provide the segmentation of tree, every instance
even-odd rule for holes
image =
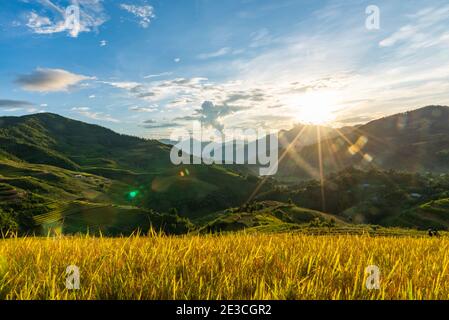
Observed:
[[[1,208],[0,211],[0,231],[1,235],[0,236],[4,236],[8,233],[15,233],[18,231],[19,227],[17,221],[15,220],[13,215],[9,212],[4,212]]]

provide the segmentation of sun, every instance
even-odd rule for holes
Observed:
[[[326,124],[333,121],[335,117],[334,111],[335,112],[337,108],[337,96],[335,92],[323,91],[310,91],[312,92],[307,92],[298,98],[296,102],[296,120],[303,123],[314,124]]]

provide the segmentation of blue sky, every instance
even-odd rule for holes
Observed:
[[[174,128],[191,127],[191,122],[200,120],[211,129],[251,128],[288,129],[296,122],[316,122],[339,126],[365,122],[378,117],[431,104],[449,104],[449,6],[447,1],[411,1],[229,0],[148,0],[144,1],[80,0],[0,0],[0,115],[20,115],[46,111],[108,127],[119,132],[148,137],[167,137]],[[80,7],[79,30],[66,26],[64,13],[69,4]],[[379,29],[367,29],[365,23],[368,15],[365,11],[370,4],[379,7]]]

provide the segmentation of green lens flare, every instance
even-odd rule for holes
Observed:
[[[131,191],[130,193],[129,191],[129,196],[131,199],[135,198],[138,194],[140,192],[136,191]]]

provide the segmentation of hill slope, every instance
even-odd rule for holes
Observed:
[[[342,219],[335,216],[318,211],[299,207],[293,204],[289,204],[275,201],[263,201],[246,205],[239,208],[232,208],[218,214],[218,216],[203,226],[200,231],[205,233],[218,232],[236,231],[245,229],[249,231],[283,231],[294,230],[308,225],[314,227],[320,227],[324,226],[333,227],[346,224]]]
[[[194,217],[233,205],[238,205],[245,200],[254,189],[258,179],[241,175],[224,166],[173,166],[169,158],[170,147],[159,142],[118,134],[108,129],[65,118],[55,114],[42,113],[23,117],[0,117],[0,182],[5,186],[5,197],[21,197],[22,201],[16,201],[9,199],[0,200],[0,209],[6,212],[10,212],[20,220],[22,229],[30,229],[32,217],[36,215],[47,214],[56,209],[50,203],[58,202],[58,207],[73,207],[70,202],[79,201],[108,205],[129,206],[146,210],[152,209],[164,212],[174,209],[182,216]]]
[[[338,137],[322,140],[320,144],[309,145],[298,149],[292,148],[280,165],[278,173],[279,177],[319,178],[320,154],[324,173],[336,172],[350,166],[365,168],[394,169],[415,172],[446,172],[449,168],[449,107],[439,106],[429,106],[420,109],[379,119],[358,127],[348,132],[340,132]]]
[[[425,174],[400,172],[392,170],[386,171],[374,170],[364,171],[351,168],[331,174],[325,177],[323,185],[317,180],[304,181],[294,185],[277,186],[268,192],[263,192],[256,197],[257,201],[273,200],[281,202],[290,202],[300,207],[326,212],[352,224],[372,224],[390,227],[403,227],[423,229],[434,227],[445,230],[449,229],[449,174]]]

